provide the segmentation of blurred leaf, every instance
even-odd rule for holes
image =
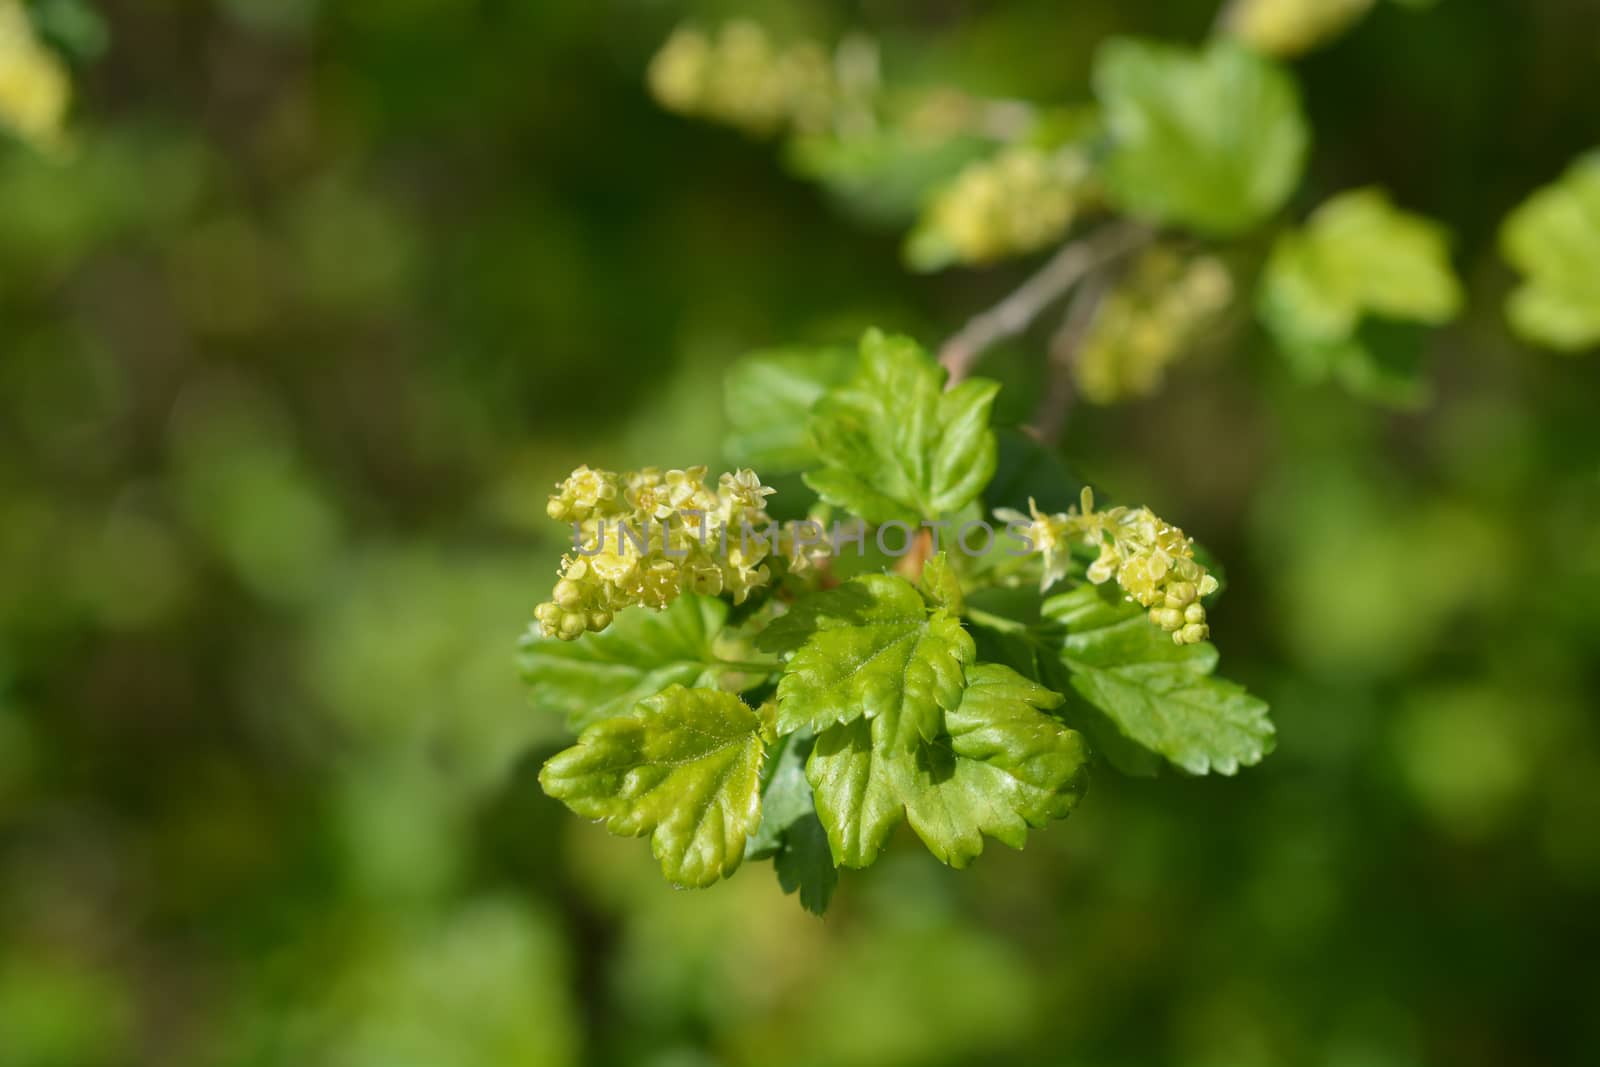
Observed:
[[[797,137],[790,142],[787,154],[788,166],[798,175],[821,182],[845,207],[869,222],[896,224],[912,221],[931,191],[960,172],[963,167],[994,150],[991,140],[969,136],[937,137],[891,128],[873,133],[846,137],[818,136]]]
[[[1159,222],[1187,226],[1215,236],[1235,235],[1260,223],[1280,209],[1299,183],[1309,139],[1293,77],[1270,61],[1234,44],[1218,40],[1202,52],[1132,39],[1116,39],[1099,46],[1093,80],[1113,146],[1104,169],[1109,192],[1129,213]]]
[[[972,378],[945,392],[945,373],[912,340],[871,331],[862,340],[860,370],[848,386],[830,391],[814,407],[809,430],[823,466],[806,474],[806,482],[829,504],[847,509],[872,523],[900,520],[913,523],[959,509],[973,500],[994,475],[997,447],[988,421],[998,384]]]
[[[788,663],[778,688],[778,730],[785,733],[805,727],[817,730],[860,717],[889,715],[910,725],[910,736],[932,741],[942,727],[942,711],[958,702],[964,665],[973,661],[973,646],[958,620],[940,608],[930,612],[916,588],[899,576],[868,575],[812,596],[798,606],[793,623],[780,620],[758,639],[758,646],[769,652],[805,633],[805,639]]]
[[[857,364],[856,352],[846,347],[821,347],[813,349],[787,349],[759,352],[738,362],[725,378],[724,407],[730,431],[722,449],[731,463],[756,469],[763,475],[802,470],[816,462],[815,452],[807,435],[807,423],[812,407],[825,392],[848,381]]]
[[[652,850],[669,882],[682,887],[705,887],[732,873],[744,859],[746,840],[760,825],[760,774],[764,753],[761,717],[734,694],[675,685],[640,702],[633,714],[596,723],[584,731],[577,744],[548,760],[538,778],[545,791],[583,817],[605,820],[608,831],[619,836],[651,836]]]
[[[1234,774],[1239,767],[1257,764],[1272,748],[1274,731],[1264,704],[1233,683],[1210,677],[1218,656],[1211,644],[1178,645],[1150,622],[1144,609],[1123,599],[1117,590],[1087,585],[1047,601],[1045,615],[1068,628],[1060,656],[1070,670],[1073,689],[1111,718],[1124,736],[1192,774]]]
[[[563,714],[569,729],[578,732],[601,720],[626,715],[640,701],[674,684],[695,687],[712,686],[723,671],[711,646],[727,619],[728,604],[716,598],[684,593],[665,610],[657,612],[641,608],[620,613],[608,629],[570,642],[544,638],[531,630],[523,639],[520,650],[521,669],[534,707]]]
[[[1509,216],[1501,229],[1501,244],[1505,257],[1527,278],[1508,300],[1507,312],[1514,330],[1525,340],[1572,353],[1600,344],[1600,152],[1578,159],[1557,182],[1536,192]]]
[[[1447,234],[1437,224],[1394,208],[1381,190],[1367,189],[1341,194],[1317,209],[1304,228],[1280,236],[1265,270],[1259,295],[1259,314],[1298,376],[1309,383],[1335,378],[1360,396],[1401,405],[1417,403],[1427,395],[1419,373],[1421,332],[1408,324],[1440,325],[1456,317],[1464,298],[1450,264]]]

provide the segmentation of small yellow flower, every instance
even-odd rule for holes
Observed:
[[[633,546],[622,538],[621,549],[606,548],[586,561],[579,559],[576,565],[582,569],[587,562],[587,569],[602,581],[619,586],[632,577],[640,561],[638,556],[633,553]]]
[[[1182,530],[1163,521],[1147,508],[1116,507],[1102,512],[1095,511],[1092,490],[1084,488],[1078,507],[1060,515],[1042,515],[1030,500],[1031,518],[1003,508],[995,514],[1008,522],[1026,522],[1035,546],[1044,556],[1044,588],[1063,577],[1069,557],[1064,545],[1075,538],[1099,550],[1085,575],[1092,584],[1100,585],[1114,578],[1128,599],[1148,609],[1151,622],[1172,635],[1175,644],[1195,644],[1210,636],[1201,599],[1217,591],[1218,583],[1194,557],[1193,543]]]
[[[551,517],[563,521],[585,521],[597,515],[607,514],[613,509],[618,496],[616,477],[608,472],[592,470],[585,465],[578,468],[564,481],[557,485],[558,492],[550,497],[547,510]]]
[[[621,475],[584,466],[557,486],[558,492],[549,499],[551,516],[575,524],[575,552],[565,557],[549,601],[539,605],[533,614],[543,635],[569,640],[609,626],[616,612],[633,604],[663,610],[685,591],[706,595],[730,594],[737,603],[772,580],[766,561],[773,552],[765,501],[773,492],[749,469],[721,475],[717,493],[705,487],[706,467],[666,471],[651,467]],[[805,566],[805,553],[798,553],[788,566]]]
[[[824,129],[832,122],[839,91],[834,65],[827,51],[813,41],[803,41],[784,47],[773,41],[762,26],[748,19],[737,19],[724,24],[714,36],[689,27],[675,30],[649,64],[648,81],[653,95],[662,106],[680,114],[696,116],[731,125],[758,137],[773,134],[787,127],[807,131]]]
[[[737,528],[740,523],[758,514],[764,519],[766,505],[765,498],[775,493],[774,489],[763,485],[754,471],[747,469],[741,469],[735,472],[725,473],[720,477],[718,492],[718,512],[723,522],[731,527]]]
[[[627,505],[639,519],[658,520],[667,518],[673,511],[670,492],[657,469],[648,468],[630,477],[624,495]]]
[[[705,511],[715,502],[715,498],[703,484],[709,468],[702,465],[683,470],[670,470],[665,474],[664,485],[671,508],[679,514],[691,509]]]
[[[1069,529],[1066,515],[1053,516],[1042,513],[1038,508],[1035,500],[1029,497],[1029,515],[1007,508],[997,509],[995,515],[1011,527],[1019,528],[1019,532],[1031,542],[1035,551],[1043,555],[1043,571],[1040,588],[1041,592],[1065,577],[1070,561]]]
[[[1036,250],[1059,240],[1066,233],[1080,209],[1089,201],[1090,167],[1086,156],[1073,146],[1050,153],[1033,146],[1016,146],[1003,151],[995,157],[970,164],[933,201],[921,229],[948,247],[955,260],[968,263],[983,263]]]

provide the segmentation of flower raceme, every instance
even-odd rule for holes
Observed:
[[[1127,597],[1149,610],[1150,620],[1180,645],[1199,644],[1210,635],[1202,599],[1218,589],[1219,583],[1194,557],[1193,540],[1146,508],[1117,507],[1095,512],[1092,490],[1083,489],[1079,507],[1054,515],[1041,513],[1031,499],[1029,516],[1010,509],[997,509],[996,517],[1024,529],[1043,557],[1042,590],[1065,577],[1074,540],[1098,550],[1098,556],[1087,568],[1086,578],[1097,586],[1114,578]]]
[[[573,641],[586,632],[605,630],[618,610],[637,604],[661,611],[685,591],[712,596],[728,593],[737,604],[770,581],[769,559],[775,550],[791,569],[804,570],[811,560],[806,543],[792,536],[774,539],[750,533],[773,525],[766,511],[766,497],[774,493],[748,468],[721,475],[715,491],[706,486],[707,467],[665,471],[653,467],[620,474],[581,466],[557,487],[547,506],[549,517],[574,524],[574,551],[563,557],[560,574],[549,601],[539,605],[534,614],[543,635]]]
[[[665,471],[653,467],[622,474],[581,466],[557,487],[546,508],[550,517],[573,524],[574,550],[563,557],[560,574],[549,601],[539,605],[534,614],[543,636],[569,640],[608,628],[616,612],[633,604],[664,611],[680,594],[729,595],[737,605],[771,582],[773,563],[794,574],[814,570],[835,548],[815,523],[779,526],[766,513],[766,498],[775,492],[747,468],[721,475],[715,492],[706,486],[707,467]],[[1119,507],[1096,512],[1092,492],[1085,488],[1078,507],[1061,514],[1042,514],[1030,499],[1030,515],[1003,508],[995,512],[1021,547],[1013,555],[1039,554],[1043,561],[1041,591],[1065,578],[1074,541],[1099,550],[1085,575],[1096,586],[1114,579],[1129,599],[1148,609],[1150,620],[1181,645],[1196,644],[1210,636],[1202,599],[1218,589],[1218,583],[1194,557],[1193,540],[1146,508]]]

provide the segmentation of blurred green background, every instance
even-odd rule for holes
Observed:
[[[1023,278],[1027,265],[917,279],[900,267],[897,235],[785,171],[771,146],[661,113],[643,88],[648,56],[684,16],[749,15],[831,40],[853,27],[881,37],[888,70],[996,95],[1078,101],[1094,44],[1113,31],[1199,40],[1215,12],[1207,1],[671,3],[647,0],[103,0],[105,41],[82,29],[68,153],[0,145],[0,1066],[508,1067],[577,1064],[994,1064],[1391,1067],[1587,1063],[1600,1036],[1600,360],[1540,353],[1510,340],[1499,307],[1511,280],[1494,247],[1498,220],[1600,138],[1600,3],[1446,1],[1425,14],[1385,5],[1345,40],[1299,64],[1317,142],[1299,211],[1341,189],[1375,182],[1452,226],[1473,309],[1432,346],[1433,406],[1401,416],[1293,383],[1255,334],[1180,367],[1156,399],[1073,413],[1067,451],[1087,480],[1174,517],[1226,563],[1231,589],[1211,618],[1227,670],[1274,704],[1279,752],[1237,779],[1098,780],[1081,811],[1016,854],[997,847],[961,874],[911,846],[844,882],[826,923],[807,916],[759,865],[708,893],[667,889],[642,843],[610,839],[541,794],[533,770],[564,741],[559,720],[529,711],[517,681],[513,645],[550,585],[563,531],[542,514],[550,484],[575,466],[716,463],[722,368],[749,348],[851,338],[869,322],[937,341]],[[1036,383],[1043,339],[1030,336],[984,364],[1015,385]]]

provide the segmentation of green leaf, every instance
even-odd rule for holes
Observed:
[[[744,857],[747,838],[756,831],[761,818],[761,771],[764,752],[761,717],[733,693],[675,686],[640,702],[633,714],[596,723],[583,732],[577,744],[549,759],[538,777],[545,792],[584,817],[603,819],[609,832],[622,836],[648,836],[665,877],[676,886],[704,887],[732,873]]]
[[[1575,162],[1559,181],[1536,192],[1509,216],[1500,232],[1503,254],[1527,279],[1510,296],[1506,310],[1513,328],[1526,341],[1573,353],[1600,344],[1600,153],[1592,153]]]
[[[758,639],[758,646],[768,651],[791,645],[797,635],[808,634],[788,663],[778,687],[777,730],[781,734],[807,727],[816,730],[862,717],[870,719],[887,714],[910,725],[909,740],[934,738],[942,728],[943,713],[960,699],[964,666],[972,661],[975,647],[958,620],[943,609],[929,610],[917,589],[900,577],[868,574],[812,597],[796,609],[794,621],[779,620]]]
[[[796,137],[790,140],[786,160],[789,167],[800,176],[821,182],[831,194],[848,212],[871,223],[896,225],[912,221],[931,191],[961,171],[965,165],[993,151],[993,142],[982,137],[934,135],[887,126],[872,133],[837,137],[816,135]]]
[[[1294,78],[1275,63],[1228,41],[1216,41],[1203,52],[1136,40],[1116,39],[1101,46],[1092,76],[1113,147],[1104,172],[1110,194],[1131,214],[1158,222],[1182,225],[1216,236],[1235,235],[1256,226],[1279,210],[1299,183],[1309,140]]]
[[[1208,643],[1179,646],[1149,621],[1145,611],[1107,587],[1084,586],[1046,602],[1045,617],[1067,627],[1060,658],[1070,671],[1073,690],[1107,716],[1124,738],[1158,754],[1186,772],[1234,774],[1239,767],[1256,764],[1272,749],[1274,732],[1266,705],[1236,685],[1210,676],[1217,663],[1216,649]]]
[[[520,664],[534,707],[563,714],[570,729],[577,732],[596,722],[626,714],[641,700],[675,683],[686,686],[711,686],[726,669],[718,665],[711,644],[725,623],[728,605],[715,598],[684,594],[662,612],[634,608],[620,613],[608,629],[571,642],[542,638],[534,631],[525,636],[520,647]]]
[[[771,857],[779,851],[785,834],[793,823],[814,811],[810,783],[805,779],[804,766],[814,739],[808,730],[780,738],[770,755],[762,793],[762,818],[759,827],[746,843],[746,859],[762,859]]]
[[[904,816],[938,859],[962,868],[980,853],[985,833],[1013,847],[1022,847],[1027,830],[1068,814],[1082,793],[1087,756],[1081,736],[1044,712],[1060,704],[1060,697],[1002,665],[981,664],[971,668],[961,702],[946,715],[947,732],[931,743],[919,743],[914,729],[894,713],[831,728],[819,735],[806,769],[835,862],[860,868],[872,863]]]
[[[827,843],[826,836],[815,813],[811,786],[805,775],[805,764],[814,740],[807,730],[780,739],[780,752],[773,761],[762,796],[762,820],[756,833],[747,841],[745,859],[772,858],[781,887],[785,893],[799,892],[801,905],[819,916],[825,912],[837,882],[837,874]]]
[[[790,826],[781,848],[774,857],[774,865],[781,888],[786,894],[798,892],[800,903],[808,911],[820,916],[826,912],[838,881],[838,873],[833,860],[825,830],[815,812],[808,812],[803,818]]]
[[[1426,386],[1419,375],[1422,337],[1415,324],[1437,326],[1459,314],[1463,291],[1450,265],[1448,236],[1441,227],[1423,218],[1394,208],[1382,190],[1366,189],[1338,195],[1313,214],[1304,229],[1289,232],[1278,240],[1262,277],[1258,313],[1297,375],[1308,384],[1334,378],[1360,396],[1408,406],[1426,397]]]
[[[806,473],[805,480],[827,503],[849,510],[872,523],[899,521],[913,523],[958,510],[975,499],[994,474],[997,444],[988,423],[998,383],[972,378],[945,392],[945,373],[915,342],[903,337],[887,337],[874,329],[862,339],[860,369],[849,385],[826,393],[813,409],[809,432],[824,469]]]
[[[722,447],[730,462],[759,470],[764,475],[801,470],[813,465],[817,458],[807,435],[808,416],[814,404],[829,389],[848,381],[857,362],[856,352],[846,347],[822,347],[813,349],[782,349],[757,353],[740,361],[726,374],[724,389],[725,412],[730,429]]]
[[[912,827],[936,857],[957,868],[964,867],[982,852],[984,834],[1020,850],[1028,830],[1069,815],[1084,791],[1088,755],[1081,736],[1044,712],[1060,706],[1063,698],[1006,667],[986,663],[972,668],[960,706],[946,716],[949,744],[927,746],[923,788],[907,800],[907,816]]]

